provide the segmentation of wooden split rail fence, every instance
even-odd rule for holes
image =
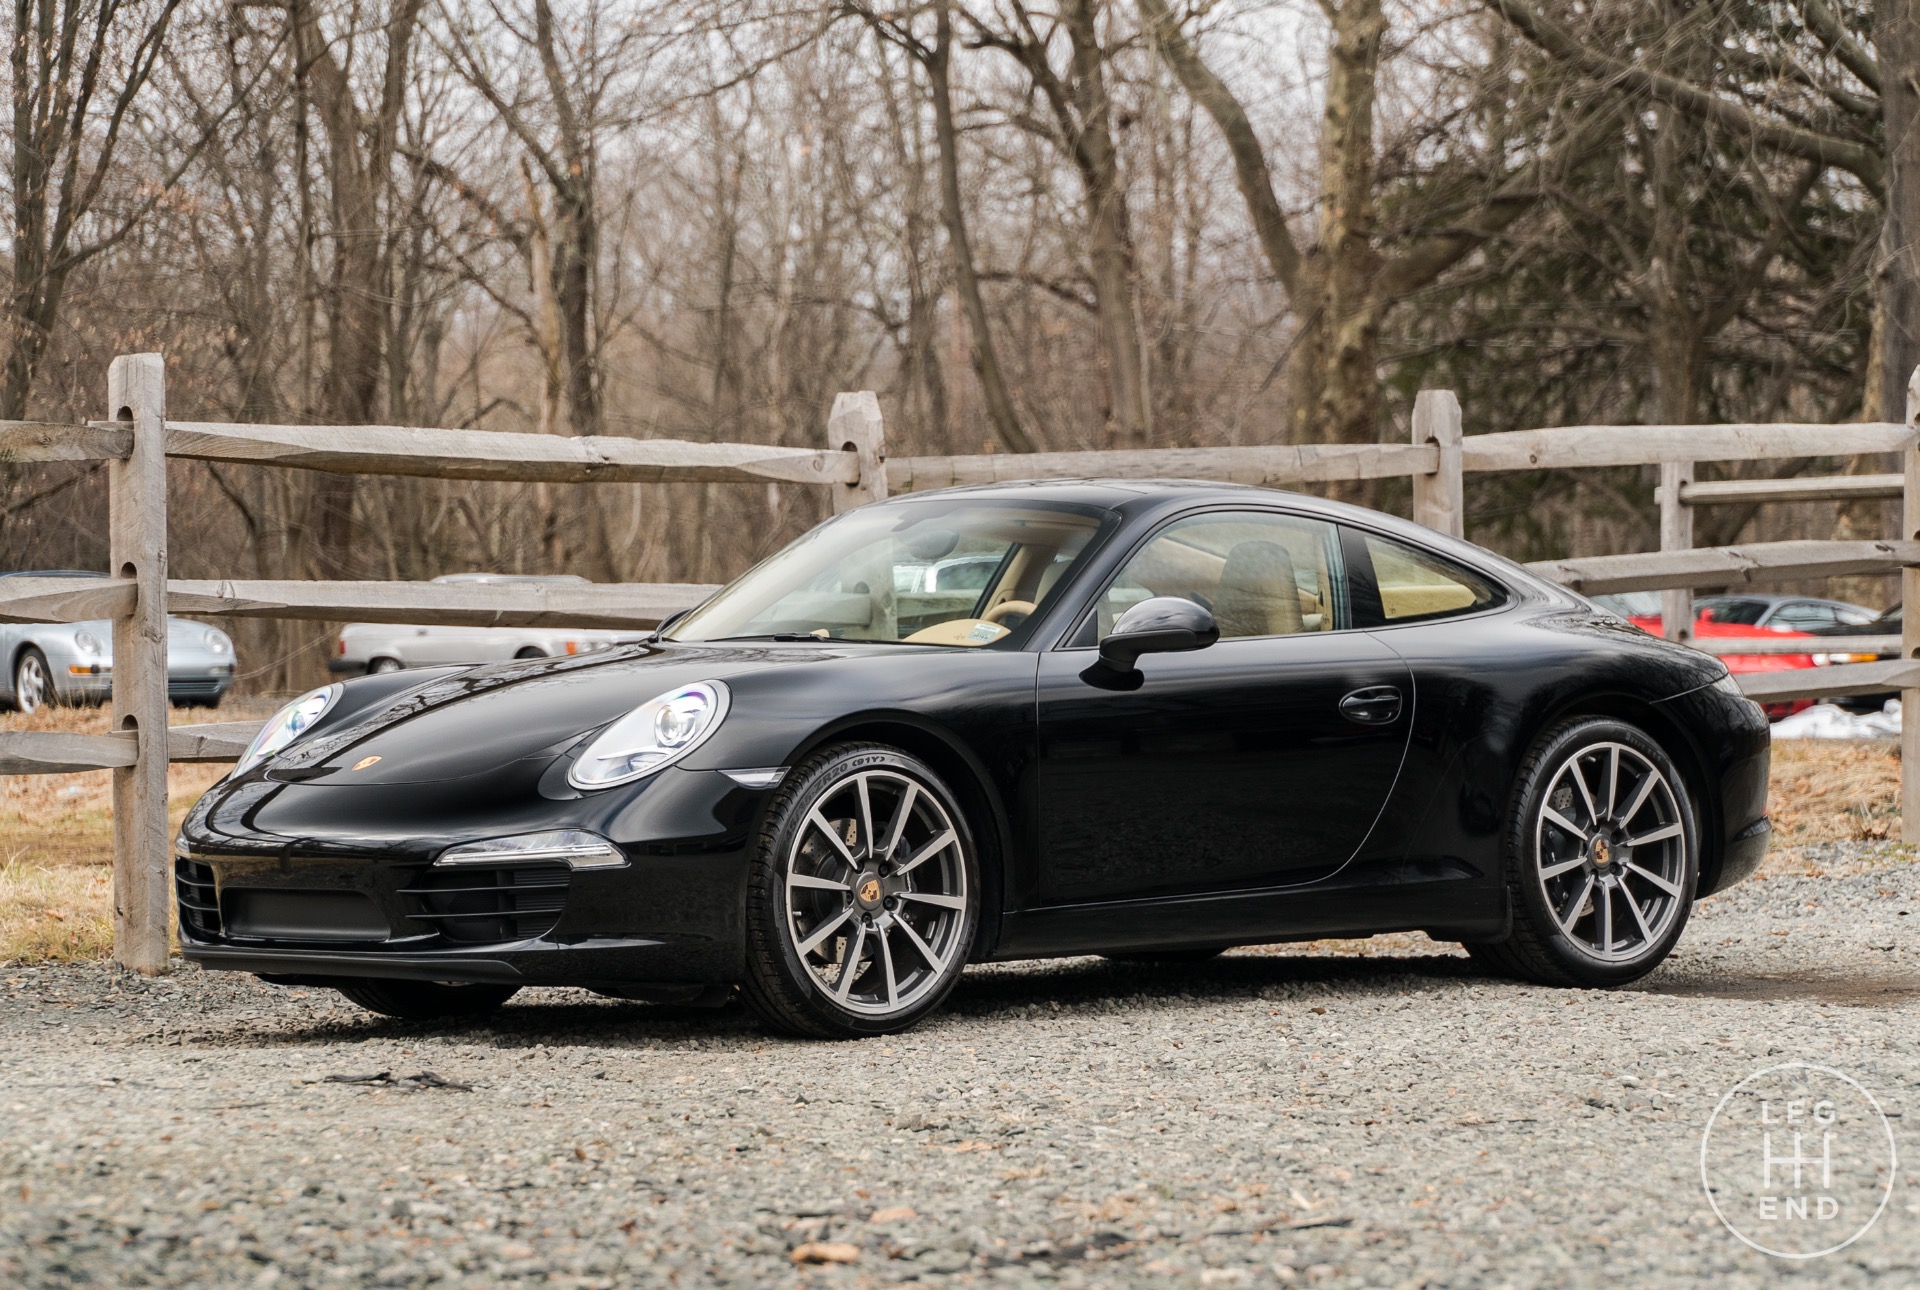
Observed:
[[[1910,388],[1907,423],[1567,427],[1464,436],[1460,406],[1450,391],[1423,391],[1417,398],[1409,444],[1318,445],[888,457],[879,405],[872,392],[839,395],[821,448],[371,426],[282,426],[168,421],[163,358],[159,354],[118,357],[109,369],[108,420],[79,425],[0,421],[0,463],[107,461],[110,575],[105,579],[0,577],[0,622],[113,622],[112,733],[97,735],[0,731],[0,774],[113,772],[116,958],[141,972],[166,970],[172,890],[166,799],[168,761],[236,761],[255,731],[246,722],[168,727],[165,614],[463,625],[557,625],[645,629],[715,590],[698,584],[551,585],[169,579],[165,460],[173,458],[359,474],[545,483],[801,483],[831,488],[838,511],[903,492],[975,483],[1048,478],[1196,478],[1274,486],[1410,476],[1415,519],[1443,533],[1463,535],[1465,474],[1658,464],[1662,551],[1539,562],[1534,571],[1584,593],[1662,590],[1668,635],[1688,639],[1693,590],[1853,574],[1901,572],[1903,601],[1920,593],[1920,373]],[[1904,497],[1902,532],[1888,541],[1793,541],[1693,549],[1691,513],[1699,505]],[[1920,627],[1908,616],[1896,660],[1754,675],[1743,684],[1764,701],[1900,690],[1904,699],[1902,804],[1905,840],[1920,841]],[[1697,462],[1828,458],[1898,453],[1902,474],[1697,483]],[[1805,652],[1806,643],[1741,642],[1724,653]],[[1876,652],[1895,640],[1849,640],[1848,652]]]

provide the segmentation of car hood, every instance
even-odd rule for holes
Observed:
[[[268,779],[318,785],[398,784],[430,782],[468,776],[512,762],[558,757],[585,737],[661,693],[698,680],[723,680],[750,672],[810,666],[851,654],[912,650],[915,646],[711,645],[661,643],[569,658],[519,660],[446,674],[320,730],[272,760],[265,769]]]

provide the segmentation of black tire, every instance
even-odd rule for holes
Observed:
[[[1226,952],[1228,946],[1207,948],[1137,951],[1102,954],[1102,957],[1114,962],[1136,964],[1194,965],[1211,961]]]
[[[1506,938],[1465,945],[1475,963],[1496,974],[1554,986],[1600,988],[1624,985],[1643,977],[1667,957],[1685,929],[1698,883],[1698,833],[1695,813],[1685,780],[1662,747],[1638,727],[1618,720],[1586,717],[1561,721],[1541,736],[1520,766],[1501,843],[1512,925]]]
[[[48,706],[58,706],[60,698],[54,686],[52,670],[44,654],[37,647],[29,647],[21,652],[14,664],[13,688],[15,705],[22,713],[29,713]]]
[[[928,766],[901,750],[880,744],[842,744],[824,749],[790,771],[769,807],[751,857],[746,912],[747,971],[742,994],[755,1013],[773,1029],[799,1037],[833,1039],[889,1034],[911,1027],[943,1002],[964,971],[979,921],[980,885],[973,831],[954,794]],[[862,822],[858,803],[863,790],[869,803]]]
[[[514,654],[514,659],[519,660],[535,659],[549,657],[545,652],[534,647],[528,646],[520,649]]]
[[[386,1016],[409,1020],[436,1020],[476,1017],[496,1011],[518,991],[518,986],[486,983],[458,984],[427,981],[370,978],[339,982],[335,988],[349,1000],[363,1008]]]
[[[390,657],[382,656],[370,660],[366,668],[366,675],[377,675],[388,674],[403,670],[404,665],[398,660]]]

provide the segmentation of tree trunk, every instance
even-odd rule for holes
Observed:
[[[1296,442],[1369,442],[1377,439],[1380,411],[1379,340],[1382,317],[1392,302],[1374,291],[1381,260],[1375,247],[1376,215],[1374,200],[1374,114],[1377,70],[1385,24],[1380,0],[1346,0],[1332,14],[1333,29],[1320,144],[1321,192],[1316,260],[1317,300],[1295,303],[1302,333],[1300,348],[1315,359],[1324,376],[1316,389],[1288,390],[1294,411]]]
[[[1886,148],[1886,176],[1879,270],[1876,283],[1879,318],[1879,353],[1872,400],[1880,419],[1897,421],[1903,419],[1908,378],[1920,359],[1920,131],[1914,120],[1920,109],[1920,0],[1879,0],[1874,6],[1874,33],[1880,68],[1881,106]]]
[[[337,424],[368,424],[376,419],[388,318],[390,250],[384,212],[391,179],[389,171],[409,78],[410,48],[422,0],[399,0],[386,26],[386,60],[377,115],[368,122],[355,100],[352,80],[334,57],[310,0],[291,0],[288,10],[295,55],[308,70],[311,96],[327,131],[326,169],[335,252],[326,290],[328,361],[322,384],[322,414]],[[348,577],[353,544],[354,476],[324,473],[314,486],[316,570],[325,577]]]
[[[1089,263],[1108,370],[1112,411],[1111,437],[1115,448],[1144,448],[1152,445],[1151,401],[1135,291],[1135,262],[1126,192],[1113,137],[1113,115],[1105,75],[1105,52],[1099,42],[1097,23],[1101,0],[1069,0],[1064,13],[1072,51],[1072,85],[1078,128],[1073,150],[1085,189]]]
[[[956,289],[970,328],[970,360],[980,380],[990,422],[999,441],[1011,452],[1035,452],[1035,443],[1019,422],[994,345],[965,220],[959,173],[958,144],[949,79],[952,43],[951,21],[948,0],[938,0],[936,7],[936,43],[926,61],[933,105],[940,177],[942,218],[954,264]]]

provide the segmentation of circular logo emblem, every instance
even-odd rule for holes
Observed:
[[[1741,1081],[1723,1097],[1709,1118],[1701,1143],[1701,1179],[1714,1213],[1736,1237],[1759,1251],[1787,1259],[1811,1259],[1838,1251],[1862,1236],[1877,1220],[1891,1197],[1898,1162],[1892,1128],[1874,1097],[1857,1081],[1832,1068],[1796,1061],[1765,1068]]]
[[[1603,868],[1609,865],[1611,860],[1611,845],[1604,836],[1598,836],[1594,839],[1593,848],[1593,858],[1596,865]]]
[[[877,878],[869,878],[859,887],[858,896],[861,901],[870,904],[877,902],[881,895],[881,884]]]

